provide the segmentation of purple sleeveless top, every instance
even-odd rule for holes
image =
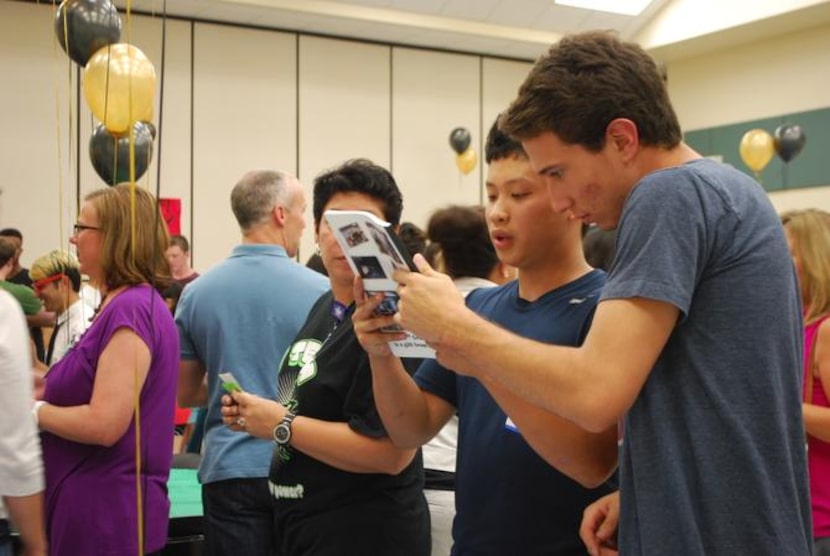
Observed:
[[[166,545],[169,509],[166,485],[172,461],[173,424],[178,368],[179,343],[177,330],[169,310],[160,295],[147,284],[128,288],[111,300],[80,339],[50,371],[47,377],[44,399],[51,404],[62,406],[82,405],[90,402],[99,357],[117,329],[127,328],[136,333],[150,349],[151,365],[140,395],[141,443],[141,481],[145,553],[159,550]],[[138,532],[136,476],[135,422],[133,418],[126,434],[111,447],[82,444],[43,431],[42,439],[46,481],[45,509],[51,556],[105,555],[112,556],[138,554]],[[128,364],[123,377],[124,382],[135,380]]]
[[[813,521],[813,533],[815,538],[830,537],[830,444],[812,436],[808,435],[808,459]],[[804,401],[822,407],[830,407],[830,403],[819,377],[810,376],[810,369],[812,361],[812,351],[818,330],[821,325],[827,317],[824,317],[804,328],[805,353],[804,390],[806,399],[808,380],[812,380],[812,399]]]

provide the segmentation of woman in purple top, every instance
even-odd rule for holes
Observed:
[[[47,374],[44,398],[34,409],[42,434],[46,481],[45,508],[51,556],[119,556],[158,552],[166,545],[169,508],[166,485],[172,460],[173,421],[178,363],[178,334],[170,312],[153,285],[170,278],[164,256],[169,238],[163,220],[157,217],[155,197],[138,186],[132,199],[131,187],[125,184],[93,192],[85,198],[70,242],[76,247],[81,269],[102,292],[102,301],[87,332]]]

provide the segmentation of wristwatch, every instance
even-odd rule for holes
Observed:
[[[283,447],[288,445],[291,439],[292,434],[291,425],[296,415],[288,410],[283,418],[273,430],[273,437],[274,441],[278,446]]]

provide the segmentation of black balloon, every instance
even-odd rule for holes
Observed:
[[[795,124],[783,124],[776,129],[774,133],[774,148],[779,157],[786,163],[790,162],[793,159],[801,152],[806,142],[806,135],[800,126]]]
[[[109,185],[130,181],[130,140],[129,135],[121,136],[115,136],[102,125],[98,125],[90,138],[89,148],[90,158],[93,166],[98,175]],[[138,180],[147,170],[153,155],[153,138],[149,128],[144,122],[135,122],[134,127],[135,171],[134,179]]]
[[[55,20],[55,30],[58,42],[71,58],[81,66],[85,66],[92,55],[102,47],[119,42],[121,31],[121,21],[116,8],[110,0],[64,0],[59,6]]]
[[[151,122],[147,121],[144,121],[140,123],[142,123],[147,127],[154,141],[156,138],[156,134],[157,134],[155,126]]]
[[[458,154],[462,154],[469,148],[471,141],[471,136],[469,131],[466,128],[458,127],[453,129],[450,135],[449,140],[452,149]]]

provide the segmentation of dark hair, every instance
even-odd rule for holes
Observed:
[[[313,213],[316,229],[320,224],[324,208],[331,198],[337,193],[348,192],[362,193],[381,201],[383,206],[384,219],[395,227],[399,224],[403,207],[403,200],[402,195],[393,177],[389,171],[366,159],[352,159],[333,169],[326,171],[315,178],[314,183]]]
[[[592,267],[608,271],[615,256],[616,244],[616,230],[603,230],[596,226],[592,226],[583,234],[583,249],[586,260]]]
[[[490,238],[483,207],[474,206],[449,206],[432,213],[427,228],[427,234],[431,242],[439,245],[445,271],[451,278],[472,277],[487,278],[499,261]]]
[[[428,263],[431,267],[436,268],[440,262],[441,248],[439,243],[435,242],[429,242],[426,246],[422,254]]]
[[[177,246],[185,253],[189,253],[190,249],[189,243],[186,237],[182,235],[171,235],[170,240],[169,247]]]
[[[500,121],[503,116],[499,115],[489,130],[485,145],[485,160],[487,164],[497,160],[517,157],[528,158],[521,144],[500,129]]]
[[[0,237],[14,237],[18,239],[23,240],[23,236],[19,229],[13,228],[5,228],[0,231]]]
[[[168,304],[171,313],[175,315],[176,308],[184,288],[184,285],[176,281],[174,281],[163,291],[162,296]]]
[[[5,266],[9,260],[13,259],[17,251],[17,249],[13,242],[6,236],[0,236],[0,267]]]
[[[613,33],[596,31],[567,36],[554,45],[535,64],[500,123],[502,130],[520,140],[534,137],[544,132],[552,132],[565,143],[582,146],[595,153],[604,147],[607,127],[615,118],[628,118],[636,124],[641,145],[671,148],[679,144],[682,136],[678,120],[669,100],[664,81],[654,60],[639,45],[620,41]]]
[[[427,235],[423,230],[413,223],[409,222],[404,222],[400,224],[398,234],[402,242],[407,249],[410,255],[421,254],[425,251],[427,243]]]
[[[305,266],[325,276],[328,276],[328,272],[323,263],[321,255],[317,253],[313,253],[308,259]]]

